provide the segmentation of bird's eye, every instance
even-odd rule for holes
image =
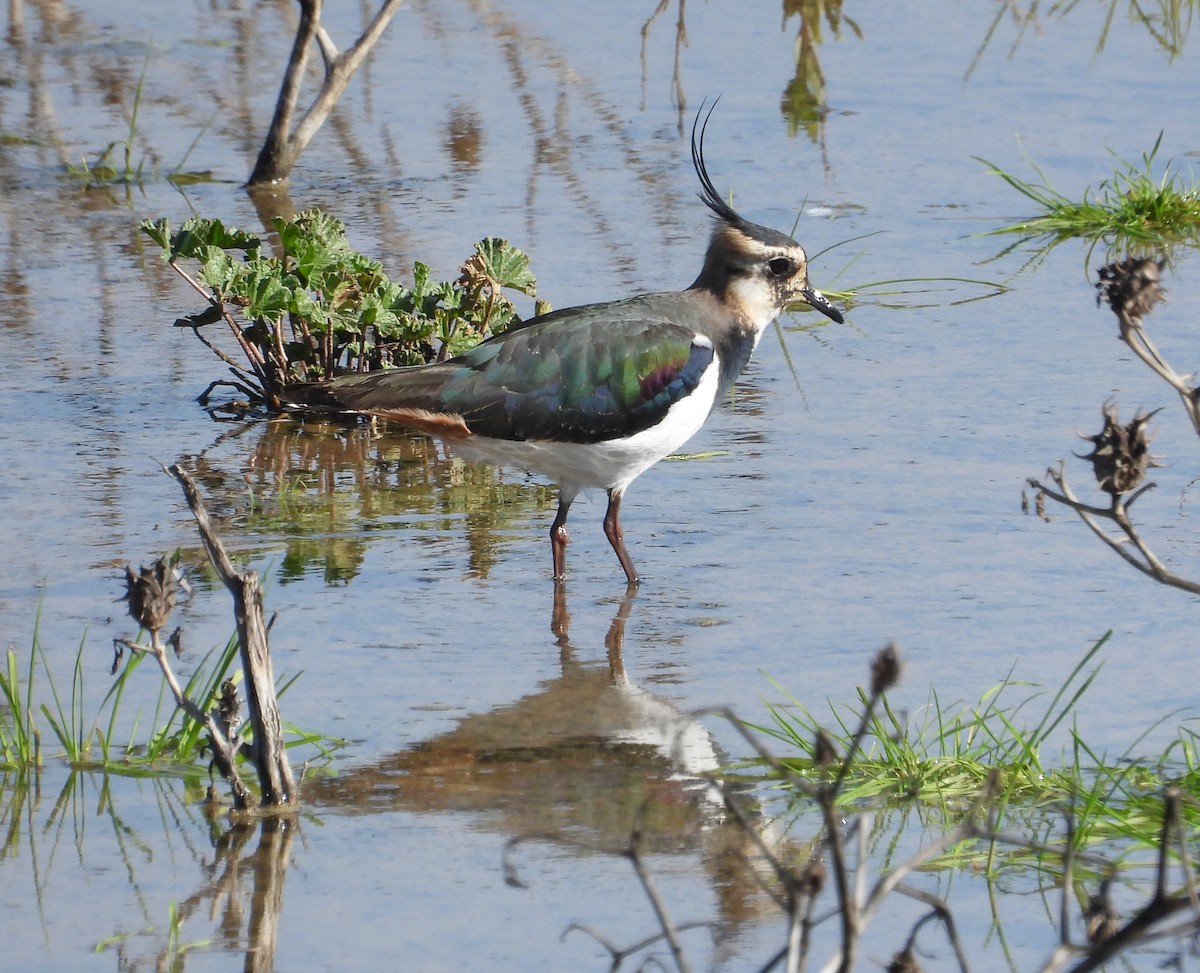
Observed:
[[[778,257],[768,261],[767,267],[772,276],[779,278],[788,276],[794,271],[794,264],[791,259],[784,257]]]

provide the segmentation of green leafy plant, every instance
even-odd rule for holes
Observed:
[[[165,219],[140,223],[140,228],[162,248],[162,257],[209,302],[201,312],[177,320],[176,325],[190,328],[234,372],[234,381],[213,382],[199,399],[206,404],[215,386],[232,386],[248,397],[250,404],[281,410],[281,394],[291,385],[325,379],[341,373],[426,363],[465,351],[488,335],[505,330],[516,318],[516,308],[503,292],[507,288],[534,297],[536,287],[527,256],[501,239],[480,240],[455,281],[432,281],[428,265],[415,263],[411,288],[389,280],[380,263],[351,248],[342,223],[331,215],[312,209],[291,220],[274,219],[280,256],[267,256],[258,237],[211,219],[191,218],[174,234]],[[224,320],[246,364],[211,342],[203,329]],[[183,259],[200,265],[194,276],[179,266]]]
[[[1096,246],[1103,243],[1109,251],[1148,254],[1180,244],[1188,246],[1200,245],[1200,186],[1186,184],[1174,163],[1167,163],[1160,178],[1154,175],[1155,161],[1163,140],[1161,132],[1152,149],[1142,155],[1140,164],[1124,163],[1095,189],[1085,189],[1081,200],[1073,200],[1051,187],[1045,174],[1034,165],[1038,183],[1022,179],[981,158],[976,159],[1042,210],[1035,216],[992,231],[990,235],[1017,235],[1021,238],[1003,251],[1002,255],[1028,243],[1037,243],[1040,249],[1035,261],[1064,240],[1078,237],[1090,242],[1087,260]]]

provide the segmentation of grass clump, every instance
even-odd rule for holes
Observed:
[[[985,788],[992,788],[995,824],[1016,816],[1024,833],[1052,832],[1069,810],[1077,848],[1104,842],[1121,842],[1118,857],[1137,847],[1153,847],[1161,837],[1163,789],[1173,785],[1185,793],[1200,794],[1200,736],[1184,728],[1163,755],[1153,760],[1137,759],[1130,748],[1115,760],[1090,748],[1073,725],[1069,731],[1070,749],[1061,763],[1046,763],[1041,752],[1049,737],[1063,726],[1100,671],[1101,664],[1091,665],[1111,632],[1094,644],[1040,710],[1035,707],[1044,694],[1036,691],[1012,703],[1013,690],[1031,685],[1008,677],[985,693],[977,705],[944,706],[935,690],[917,719],[906,719],[892,709],[884,695],[871,711],[864,739],[853,760],[834,767],[841,778],[836,801],[845,808],[920,806],[937,812],[943,821],[956,821],[966,815]],[[832,721],[823,722],[793,698],[788,706],[769,705],[770,724],[752,728],[800,753],[778,759],[790,774],[819,783],[831,774],[828,752],[848,753],[868,700],[861,688],[856,704],[832,707]],[[1184,822],[1193,832],[1200,829],[1200,807],[1185,801]],[[989,860],[995,850],[983,847],[971,859]]]
[[[1108,252],[1155,253],[1179,245],[1200,246],[1200,187],[1186,182],[1183,175],[1173,163],[1167,163],[1161,176],[1154,176],[1155,162],[1163,140],[1161,132],[1152,149],[1142,155],[1140,164],[1124,163],[1094,189],[1085,189],[1081,200],[1073,200],[1052,187],[1044,173],[1034,165],[1039,181],[1027,181],[981,158],[975,158],[1037,206],[1041,212],[1030,218],[990,231],[990,235],[1017,235],[1021,238],[1000,255],[1029,243],[1039,243],[1042,255],[1063,241],[1077,237],[1091,242],[1087,258],[1097,245],[1103,244]]]
[[[10,647],[5,654],[5,665],[0,675],[0,692],[6,704],[8,713],[0,713],[0,769],[9,770],[40,766],[41,759],[40,735],[33,718],[32,698],[35,667],[38,649],[35,639],[28,666],[29,675],[23,685],[19,674],[16,654]]]
[[[85,189],[102,189],[115,185],[140,186],[158,172],[148,175],[146,170],[147,160],[144,155],[135,161],[135,146],[137,142],[138,118],[150,55],[148,50],[141,74],[135,89],[128,131],[124,139],[114,140],[97,152],[93,160],[84,157],[77,163],[69,163],[64,166],[63,177],[78,184]],[[180,164],[165,176],[166,180],[176,186],[215,181],[210,171],[185,171],[183,165],[204,134],[206,126],[196,136]]]
[[[45,656],[36,625],[24,671],[14,649],[7,649],[0,671],[0,698],[7,712],[0,711],[0,771],[29,771],[41,767],[46,750],[35,713],[39,714],[58,745],[55,755],[77,770],[105,772],[131,776],[168,772],[188,778],[201,776],[207,767],[205,726],[170,700],[163,683],[151,718],[148,736],[139,743],[142,713],[133,714],[126,738],[119,737],[125,714],[122,703],[126,686],[144,657],[134,652],[119,667],[114,663],[115,680],[90,719],[84,711],[85,637],[81,641],[74,659],[69,696],[60,691]],[[184,690],[206,710],[218,707],[226,684],[237,685],[241,673],[229,674],[239,651],[236,633],[219,652],[210,652],[196,667]],[[289,725],[287,747],[310,746],[323,758],[341,745],[341,741]],[[38,697],[47,695],[36,690],[39,668],[45,678],[49,700],[39,702]],[[277,692],[282,697],[298,677],[299,673],[283,680]]]

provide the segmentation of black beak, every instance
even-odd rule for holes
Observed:
[[[816,310],[839,324],[844,323],[843,315],[822,293],[811,287],[807,287],[800,293],[803,300]]]

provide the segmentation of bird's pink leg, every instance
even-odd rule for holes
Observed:
[[[623,493],[616,489],[610,489],[608,493],[609,503],[603,523],[605,534],[614,550],[625,573],[629,587],[636,587],[639,583],[639,578],[623,541],[623,532],[620,522],[620,506]]]

